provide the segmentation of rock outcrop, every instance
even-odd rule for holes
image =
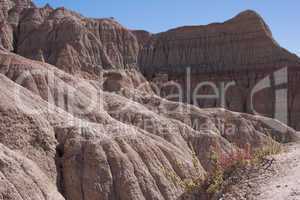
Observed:
[[[112,19],[89,19],[63,8],[54,9],[48,5],[42,8],[37,8],[29,1],[3,1],[6,6],[1,7],[0,92],[0,199],[67,200],[108,200],[166,200],[180,199],[187,189],[183,182],[192,180],[205,181],[212,173],[212,156],[230,161],[238,153],[251,156],[256,150],[267,147],[270,143],[298,141],[299,136],[295,130],[274,119],[228,111],[224,109],[200,109],[199,107],[161,98],[155,94],[155,87],[146,80],[137,69],[137,58],[141,47],[140,61],[148,59],[144,53],[148,43],[155,45],[161,36],[153,36],[146,32],[128,30]],[[239,21],[239,16],[233,23],[240,22],[240,29],[244,27],[243,20]],[[153,53],[148,48],[148,52],[157,61]],[[271,34],[263,24],[266,33]],[[145,70],[151,65],[145,64]],[[171,77],[175,75],[170,71]]]
[[[139,47],[135,36],[128,30],[113,19],[96,19],[86,18],[74,12],[63,8],[53,9],[48,5],[42,8],[32,7],[22,10],[22,12],[14,12],[14,10],[19,10],[18,4],[12,4],[7,9],[3,9],[4,16],[10,15],[6,18],[14,17],[14,20],[8,20],[8,22],[13,21],[14,26],[7,26],[7,20],[3,20],[1,39],[3,47],[28,58],[53,64],[70,73],[98,74],[101,69],[116,69],[135,68],[136,66]]]
[[[20,19],[20,15],[23,10],[36,6],[29,0],[2,0],[0,3],[1,4],[0,13],[0,47],[7,49],[10,51],[13,51],[15,47],[14,32],[17,28]]]
[[[299,79],[300,59],[295,55],[280,47],[273,38],[270,29],[259,15],[252,11],[245,11],[232,19],[223,23],[216,23],[205,26],[189,26],[177,28],[172,30],[154,35],[143,47],[139,55],[139,65],[144,75],[151,81],[155,81],[159,80],[162,82],[174,81],[179,84],[184,91],[183,99],[187,102],[204,107],[217,107],[224,106],[229,109],[235,111],[251,113],[255,110],[260,113],[270,117],[275,117],[275,114],[283,111],[275,111],[278,100],[276,97],[276,88],[278,88],[276,80],[282,80],[280,84],[287,84],[288,93],[287,104],[288,119],[284,122],[300,130],[299,123],[299,102],[299,86]],[[211,86],[196,88],[202,83],[208,81],[212,83],[219,89],[234,81],[235,85],[228,88],[223,98],[194,100],[195,94],[216,94]],[[253,110],[251,106],[251,93],[258,84],[265,84],[259,81],[266,77],[270,77],[270,81],[264,90],[253,96]],[[287,74],[273,73],[279,70],[287,67]],[[187,83],[191,85],[190,90],[186,90],[189,86]],[[165,80],[160,79],[165,74]],[[189,68],[191,73],[187,73]]]
[[[136,36],[136,37],[140,46],[140,49],[142,49],[148,44],[149,44],[152,39],[152,34],[146,31],[142,30],[135,30],[131,32]]]
[[[211,166],[210,155],[217,153],[223,158],[230,157],[237,151],[245,151],[250,147],[251,151],[266,146],[270,140],[269,133],[280,142],[294,141],[298,136],[295,131],[276,121],[270,119],[243,114],[229,112],[221,109],[203,110],[196,107],[165,100],[146,90],[138,88],[134,89],[131,84],[121,84],[121,89],[104,91],[105,82],[93,81],[76,77],[66,73],[49,64],[31,60],[0,50],[1,65],[0,86],[0,109],[1,113],[0,134],[0,144],[7,147],[0,148],[0,170],[5,181],[10,181],[10,185],[4,184],[0,186],[1,195],[5,199],[17,198],[16,190],[22,195],[28,190],[32,191],[31,199],[51,199],[53,194],[55,199],[62,198],[58,191],[67,199],[77,200],[88,199],[173,199],[179,198],[185,191],[182,185],[175,182],[170,176],[178,177],[175,180],[185,180],[197,177],[203,181],[210,173]],[[14,164],[9,161],[20,154],[24,157],[19,159],[20,164]],[[112,77],[122,80],[121,75],[109,74],[108,77]],[[19,183],[30,183],[28,187],[21,187]],[[272,128],[270,121],[278,127]],[[14,176],[18,178],[18,182],[12,180]],[[231,132],[225,131],[229,125]],[[33,177],[32,168],[37,174]],[[25,199],[24,195],[18,198]],[[17,168],[24,165],[27,167]]]
[[[289,61],[299,65],[298,58],[282,48],[276,43],[272,37],[272,33],[261,17],[256,13],[252,11],[245,11],[232,19],[223,23],[217,23],[204,26],[189,26],[173,29],[153,36],[153,38],[142,50],[139,60],[140,67],[145,71],[166,70],[172,72],[185,71],[186,67],[191,67],[194,72],[210,72],[214,73],[226,71],[241,71],[247,69],[251,69],[255,70],[279,67]]]

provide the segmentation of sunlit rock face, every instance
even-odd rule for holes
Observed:
[[[256,150],[277,142],[291,142],[300,138],[295,130],[276,120],[263,117],[229,111],[221,108],[203,109],[196,106],[165,99],[155,94],[159,88],[149,83],[139,71],[137,57],[142,62],[146,48],[156,44],[160,39],[160,35],[155,35],[142,31],[130,31],[120,25],[113,19],[89,19],[63,8],[55,9],[48,5],[42,8],[36,8],[30,1],[1,1],[1,11],[0,88],[0,200],[22,200],[26,199],[39,200],[125,200],[177,200],[183,197],[187,190],[181,182],[196,179],[201,182],[206,180],[212,173],[212,156],[216,156],[218,160],[230,160],[239,152],[250,157]],[[228,31],[238,23],[240,28],[265,27],[262,36],[270,38],[270,33],[265,25],[255,14],[246,12],[228,23],[233,25]],[[163,71],[171,76],[160,79],[162,84],[170,78],[174,81],[183,82],[181,74],[186,71],[180,67],[173,71]],[[206,74],[196,67],[191,70],[191,88],[200,76],[207,80]],[[144,67],[140,65],[143,72],[153,78],[152,71],[148,71],[150,64],[145,63]],[[195,31],[188,31],[175,37],[192,37]],[[225,77],[212,73],[210,78],[220,80]],[[244,18],[249,18],[249,27],[243,24]],[[160,73],[158,65],[153,64],[153,69]],[[153,50],[153,60],[160,62],[163,57],[157,60]],[[173,91],[163,88],[166,95]],[[179,45],[184,48],[185,42]],[[236,99],[239,95],[232,94]],[[204,34],[200,31],[196,35]],[[274,42],[269,43],[276,46]]]
[[[2,0],[0,3],[1,4],[0,11],[0,47],[13,51],[15,47],[14,32],[17,28],[20,18],[20,14],[21,14],[23,10],[34,7],[36,6],[29,0]]]
[[[71,74],[79,74],[83,77],[97,79],[103,70],[140,69],[149,81],[163,83],[158,86],[159,94],[166,98],[169,94],[178,93],[178,86],[161,87],[165,82],[174,81],[180,85],[182,92],[178,98],[168,98],[172,100],[187,102],[203,108],[210,107],[223,107],[235,111],[260,114],[278,119],[297,129],[300,129],[298,124],[300,107],[297,103],[299,99],[299,90],[297,86],[299,62],[298,57],[281,48],[273,38],[270,29],[261,17],[253,11],[246,11],[223,23],[216,23],[204,26],[189,26],[173,29],[163,33],[155,34],[140,30],[132,31],[125,28],[112,18],[106,19],[91,19],[64,8],[53,9],[49,4],[42,8],[38,8],[28,1],[4,1],[1,13],[2,22],[0,30],[1,36],[1,46],[6,49],[28,58],[52,64]],[[264,90],[256,91],[256,85],[266,84],[259,82],[266,77],[270,78]],[[286,87],[287,98],[276,93],[276,89]],[[214,94],[214,98],[196,98],[197,94]],[[280,76],[288,82],[278,85],[275,80]],[[288,70],[287,74],[273,73],[286,67]],[[204,86],[199,84],[208,81],[214,84]],[[166,78],[161,80],[161,76]]]
[[[103,76],[117,86],[103,82],[81,78],[67,73],[51,65],[41,62],[30,60],[6,51],[0,51],[0,95],[0,177],[0,194],[7,199],[23,199],[29,195],[31,199],[71,199],[77,200],[102,198],[107,200],[132,199],[179,199],[186,191],[182,184],[176,184],[170,176],[177,177],[176,180],[186,180],[196,178],[204,181],[210,174],[212,169],[211,156],[217,154],[220,159],[228,159],[237,152],[244,152],[248,154],[269,144],[271,137],[280,142],[294,141],[299,137],[294,130],[277,121],[271,119],[217,109],[202,110],[194,106],[168,101],[157,96],[147,87],[143,88],[135,87],[133,80],[124,78],[125,72],[108,72]]]
[[[139,65],[142,71],[149,81],[157,81],[165,74],[165,80],[178,82],[183,90],[183,98],[185,102],[192,103],[204,107],[218,107],[223,106],[231,110],[250,113],[260,113],[270,117],[276,117],[276,114],[282,116],[280,120],[284,121],[296,128],[300,130],[299,123],[299,88],[297,87],[300,65],[300,61],[297,56],[280,47],[273,38],[270,30],[261,17],[256,13],[252,11],[246,11],[223,23],[216,23],[203,26],[187,26],[174,29],[154,35],[144,44],[139,56]],[[279,87],[287,89],[288,98],[284,98],[286,102],[286,106],[282,99],[278,97],[276,92]],[[210,99],[200,99],[194,98],[196,94],[213,94],[219,97]],[[288,116],[284,117],[285,111],[276,110],[278,103],[287,109]],[[206,87],[199,87],[200,84],[207,81],[212,83],[216,88],[206,84]],[[254,94],[257,88],[263,85],[266,89],[258,91]],[[262,81],[265,77],[270,79],[267,83]],[[288,72],[278,71],[287,68]],[[174,90],[178,92],[177,86]]]
[[[81,72],[91,74],[103,69],[123,69],[136,67],[139,46],[135,36],[128,30],[113,19],[96,19],[86,18],[77,13],[68,10],[64,8],[53,9],[48,5],[42,8],[35,7],[30,3],[26,4],[25,2],[20,3],[11,1],[2,3],[8,6],[3,7],[1,16],[5,19],[1,29],[3,33],[1,37],[3,47],[28,58],[53,64],[70,73],[76,73]]]

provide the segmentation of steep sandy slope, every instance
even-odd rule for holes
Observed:
[[[198,177],[203,181],[210,171],[210,155],[217,153],[222,158],[231,156],[239,149],[245,149],[247,145],[253,150],[267,145],[269,138],[266,134],[271,132],[278,141],[289,142],[298,138],[295,132],[278,122],[272,121],[279,127],[283,127],[282,132],[271,128],[266,121],[272,119],[265,119],[218,109],[212,110],[202,110],[198,108],[164,100],[146,91],[123,86],[122,90],[113,93],[102,90],[102,82],[77,78],[45,63],[29,60],[11,53],[0,51],[1,60],[0,93],[1,126],[0,133],[0,143],[4,146],[2,152],[8,151],[12,153],[0,158],[5,167],[0,168],[7,180],[11,180],[11,175],[7,171],[15,170],[18,175],[18,179],[27,182],[34,181],[31,189],[36,196],[32,195],[30,199],[49,199],[47,195],[58,195],[57,190],[67,199],[77,200],[90,199],[178,199],[185,191],[183,187],[170,178],[170,173],[182,180]],[[22,171],[9,162],[14,155],[22,154],[25,160],[30,159],[38,169],[37,176],[22,175]],[[13,188],[18,188],[19,193],[25,195],[28,189],[12,181],[11,185],[2,185],[0,189],[2,197],[14,199],[17,194]],[[217,125],[216,120],[220,120],[224,124],[234,123],[237,130],[228,135],[223,128]],[[195,127],[191,126],[193,119],[206,126]],[[34,179],[39,176],[44,177],[42,183]],[[44,195],[38,197],[40,189]],[[192,155],[194,150],[197,158]],[[43,185],[46,180],[47,188]],[[53,190],[51,185],[56,186]]]

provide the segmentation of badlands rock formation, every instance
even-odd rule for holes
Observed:
[[[243,114],[229,112],[221,109],[203,110],[193,106],[168,101],[145,91],[125,86],[119,92],[115,93],[103,91],[101,82],[78,78],[64,72],[51,65],[27,59],[1,50],[0,101],[1,120],[0,127],[0,170],[3,183],[0,187],[0,198],[5,199],[70,199],[74,200],[93,199],[178,199],[185,191],[182,185],[175,183],[170,177],[169,173],[175,174],[178,178],[184,180],[199,177],[202,181],[209,175],[211,167],[210,155],[217,153],[221,158],[228,158],[232,156],[238,151],[245,151],[251,146],[251,151],[268,145],[270,139],[267,133],[280,142],[287,142],[296,140],[298,136],[295,131],[276,121],[270,119]],[[228,133],[226,127],[234,124],[234,131]],[[276,124],[277,129],[272,129],[271,123]],[[196,121],[200,126],[194,126]]]
[[[299,120],[300,120],[299,87],[299,79],[300,59],[295,55],[280,47],[273,38],[270,29],[259,15],[252,11],[245,11],[232,19],[223,23],[216,23],[205,26],[187,26],[174,29],[152,36],[143,47],[139,55],[139,64],[145,76],[150,80],[154,81],[161,80],[161,77],[165,77],[163,81],[173,80],[180,84],[184,90],[184,100],[190,103],[204,107],[219,107],[222,105],[231,110],[235,111],[251,113],[255,110],[258,112],[270,117],[276,117],[274,113],[279,113],[284,111],[275,110],[276,104],[284,104],[283,100],[276,99],[276,89],[284,88],[288,88],[287,110],[289,114],[286,121],[287,123],[295,128],[300,129]],[[228,85],[230,82],[235,81],[235,85],[228,88],[223,98],[214,99],[198,99],[196,102],[193,98],[193,91],[197,94],[215,94],[216,92],[212,90],[210,86],[197,88],[201,82],[210,81],[216,84],[218,89],[224,87],[220,84]],[[253,97],[253,101],[254,109],[251,108],[251,93],[258,84],[262,85],[265,84],[259,81],[266,77],[270,79],[265,89],[257,93]],[[284,72],[275,74],[273,73],[287,67],[288,72],[286,76]],[[191,76],[187,75],[187,69],[191,69]],[[186,83],[191,84],[190,90],[185,89],[189,87]],[[179,93],[176,88],[175,92]]]
[[[2,0],[1,2],[0,15],[0,31],[1,35],[0,42],[1,46],[11,51],[15,48],[14,32],[17,28],[20,19],[20,15],[24,9],[34,7],[34,4],[29,0],[18,0],[14,1],[8,0]]]
[[[3,7],[3,18],[8,20],[3,20],[1,39],[3,47],[18,54],[26,57],[32,59],[53,64],[70,73],[76,73],[80,71],[91,73],[93,74],[98,72],[102,69],[114,69],[112,68],[122,69],[136,66],[139,47],[135,36],[129,31],[118,23],[113,19],[92,19],[86,18],[76,13],[63,8],[54,9],[47,5],[42,8],[38,8],[29,3],[25,5],[30,9],[24,9],[20,10],[18,4],[8,0],[2,3],[9,5],[8,8]]]
[[[255,150],[268,146],[270,141],[289,142],[297,140],[298,136],[295,131],[278,121],[263,117],[233,112],[222,109],[201,109],[195,106],[166,100],[156,95],[151,86],[136,69],[137,56],[142,42],[146,43],[151,40],[148,34],[128,31],[112,19],[86,19],[78,14],[62,8],[54,9],[49,6],[37,8],[31,3],[20,6],[19,1],[7,1],[0,2],[8,7],[2,6],[2,31],[0,35],[2,47],[0,51],[0,200],[87,200],[173,200],[180,199],[187,190],[178,180],[186,181],[196,179],[204,181],[211,175],[212,155],[225,160],[231,158],[238,152],[252,154]]]

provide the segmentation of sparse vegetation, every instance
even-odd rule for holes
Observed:
[[[172,170],[167,170],[166,168],[162,168],[163,172],[166,176],[174,185],[179,186],[183,188],[185,192],[190,193],[200,191],[212,196],[221,192],[227,187],[225,186],[232,184],[233,182],[231,178],[236,171],[245,169],[247,167],[252,167],[257,166],[265,160],[268,156],[280,153],[281,151],[281,145],[275,141],[270,137],[268,140],[268,144],[263,148],[256,150],[251,151],[251,147],[249,143],[243,149],[236,147],[236,150],[229,155],[223,156],[221,152],[215,151],[210,152],[210,158],[212,170],[209,176],[205,181],[200,174],[193,178],[186,179],[182,179]],[[196,153],[191,146],[192,152],[192,160],[194,169],[200,173],[201,169],[200,163],[197,157]],[[176,164],[178,168],[184,167],[183,164],[176,160]]]
[[[215,152],[213,152],[211,156],[211,160],[213,163],[213,168],[214,166],[213,172],[210,177],[208,181],[208,187],[206,191],[207,193],[212,194],[216,193],[220,190],[222,185],[223,185],[224,179],[224,170],[221,166],[220,160],[218,154]]]
[[[242,170],[248,166],[252,167],[257,166],[264,162],[268,156],[274,155],[280,153],[282,150],[282,146],[270,137],[269,136],[267,145],[265,147],[256,150],[251,153],[250,145],[246,145],[245,149],[239,149],[230,156],[226,157],[219,156],[216,152],[213,152],[210,159],[213,163],[213,171],[209,179],[208,178],[207,188],[206,192],[210,194],[215,194],[219,192],[224,189],[224,184],[228,184],[230,181],[225,182],[238,170]]]
[[[257,164],[261,162],[267,157],[271,155],[275,155],[281,152],[282,151],[282,147],[281,144],[280,144],[274,140],[269,136],[268,143],[265,147],[262,148],[255,151],[253,157],[252,162],[253,164]]]
[[[233,152],[228,156],[222,156],[222,153],[218,153],[214,151],[212,153],[210,159],[211,160],[213,169],[210,177],[207,182],[207,187],[206,192],[210,194],[214,194],[219,192],[221,190],[225,180],[236,170],[240,168],[242,168],[248,164],[251,157],[250,149],[249,145],[246,145],[245,149],[235,148],[238,149],[234,152]]]
[[[162,167],[162,170],[163,172],[166,176],[173,184],[181,187],[187,192],[191,192],[199,188],[203,183],[203,178],[201,174],[201,170],[200,163],[197,157],[196,153],[193,148],[191,148],[192,154],[192,159],[193,167],[198,174],[197,175],[197,176],[187,179],[182,179],[172,170],[173,171],[168,170],[164,167]],[[180,168],[184,167],[182,163],[177,160],[176,163],[177,167]]]

